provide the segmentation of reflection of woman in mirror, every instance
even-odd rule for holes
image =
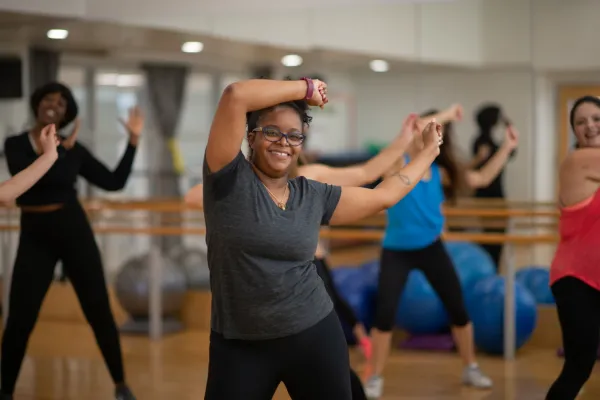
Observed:
[[[508,127],[510,123],[503,113],[499,105],[493,104],[485,104],[476,113],[476,122],[478,126],[479,132],[473,143],[472,150],[473,158],[471,167],[478,169],[484,165],[499,151],[500,147],[493,137],[493,132],[498,124],[502,124]],[[503,169],[492,182],[486,187],[477,189],[475,193],[475,198],[490,198],[505,199],[503,183]],[[489,253],[498,269],[503,246],[502,244],[485,244],[481,246]],[[484,227],[484,232],[489,233],[505,233],[506,227]],[[511,159],[516,153],[515,149],[510,155]]]

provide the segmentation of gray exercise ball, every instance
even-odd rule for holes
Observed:
[[[182,268],[187,277],[188,287],[194,289],[210,289],[210,274],[207,261],[207,255],[205,250],[198,248],[190,248],[178,247],[169,253],[169,254],[173,261],[175,263]]]
[[[148,318],[149,314],[150,270],[150,259],[148,254],[128,260],[123,266],[116,277],[115,286],[116,296],[124,310],[128,312],[132,318]],[[183,270],[166,257],[160,256],[161,273],[162,317],[175,316],[182,309],[187,288],[186,276]]]

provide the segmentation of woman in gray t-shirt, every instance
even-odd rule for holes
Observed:
[[[280,81],[259,79],[237,82],[227,87],[221,98],[213,122],[206,150],[203,170],[206,235],[212,294],[211,341],[206,399],[249,400],[270,399],[280,383],[284,382],[292,399],[328,399],[350,400],[349,362],[345,338],[328,294],[313,264],[313,257],[317,244],[321,225],[349,223],[379,212],[395,204],[411,190],[427,170],[439,152],[441,130],[439,124],[430,123],[422,134],[414,137],[424,150],[405,168],[372,189],[333,186],[299,177],[289,180],[290,169],[296,163],[305,137],[304,130],[312,121],[307,113],[309,105],[323,107],[327,102],[327,86],[324,82],[304,78],[298,81]],[[246,129],[251,150],[249,160],[245,159],[240,150]]]

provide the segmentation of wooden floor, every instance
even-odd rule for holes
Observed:
[[[415,353],[395,351],[385,372],[386,382],[386,392],[382,400],[413,399],[448,400],[453,399],[484,400],[530,400],[543,399],[546,390],[560,369],[562,361],[551,351],[526,348],[519,353],[517,362],[506,364],[499,358],[481,357],[480,362],[485,371],[491,375],[496,384],[492,391],[480,391],[462,388],[459,383],[460,362],[454,354]],[[112,385],[89,328],[85,325],[43,321],[38,324],[30,342],[28,356],[25,361],[17,386],[16,399],[110,399],[112,395]],[[154,343],[143,337],[123,336],[122,341],[128,379],[139,400],[198,400],[203,398],[207,370],[208,346],[208,332],[190,331],[170,336],[160,342]],[[600,399],[600,382],[593,376],[581,399]],[[280,387],[274,399],[279,400],[289,399],[284,387]],[[358,354],[352,353],[352,363],[359,370],[363,370]]]

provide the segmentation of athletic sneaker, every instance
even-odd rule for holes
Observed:
[[[136,398],[128,387],[123,385],[124,386],[118,386],[115,390],[115,400],[136,400]]]
[[[364,386],[366,397],[371,400],[379,399],[382,395],[384,382],[383,378],[379,376],[371,376],[367,381]]]
[[[487,389],[492,387],[492,380],[484,374],[478,366],[467,366],[463,371],[463,384],[477,388],[483,389]]]

